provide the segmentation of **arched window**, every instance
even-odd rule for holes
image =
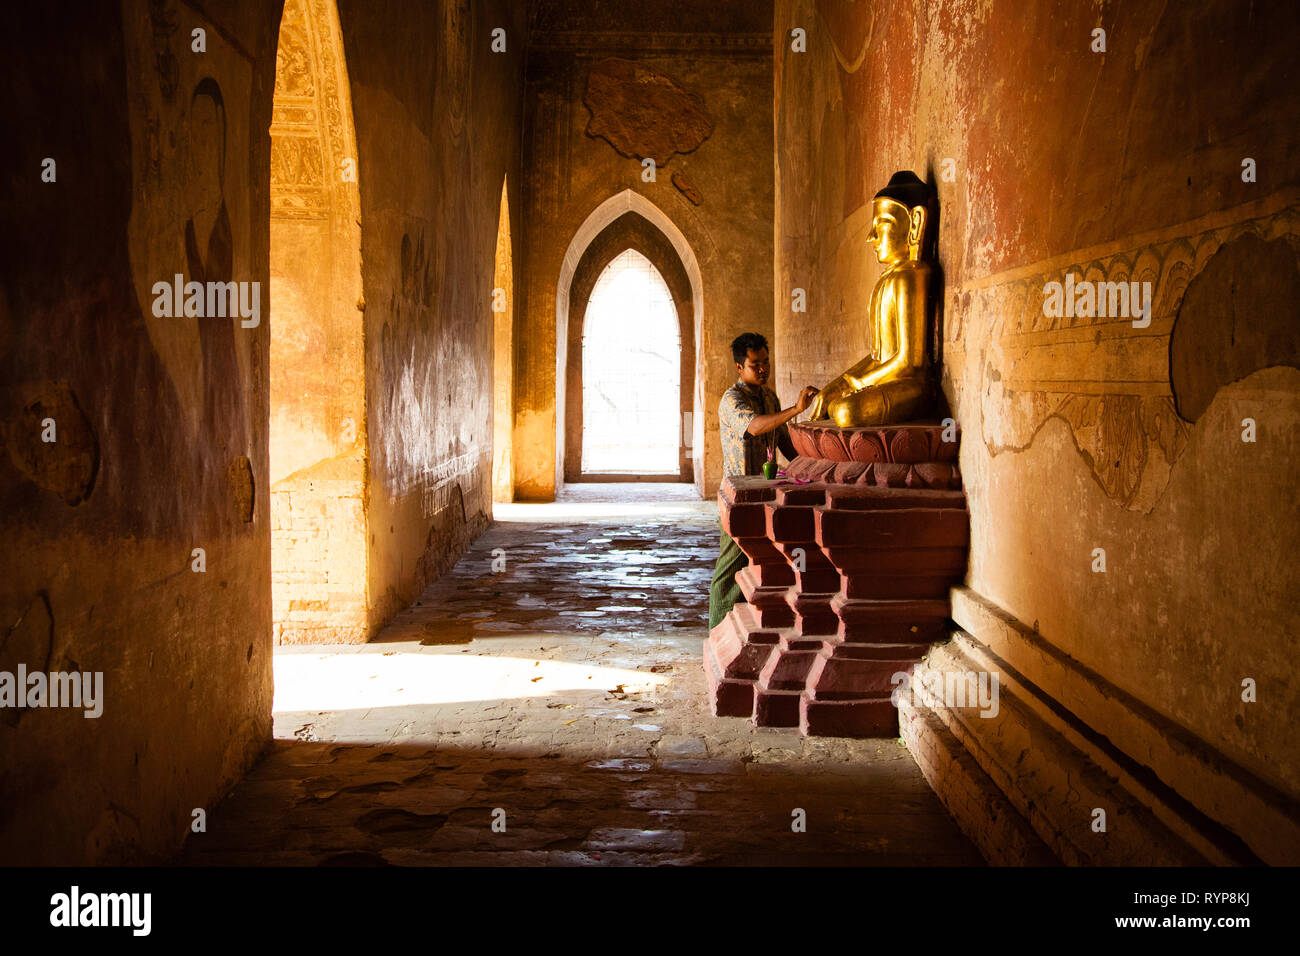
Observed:
[[[677,311],[668,286],[654,265],[642,254],[630,248],[614,258],[599,276],[588,302],[582,338],[582,472],[594,474],[677,475],[680,465],[680,405],[681,345]]]

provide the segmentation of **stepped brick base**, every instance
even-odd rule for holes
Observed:
[[[736,577],[747,603],[738,603],[705,641],[704,658],[712,711],[719,716],[748,716],[759,726],[798,727],[807,735],[869,737],[898,735],[898,717],[891,700],[894,673],[910,672],[934,641],[947,637],[950,588],[964,577],[969,536],[969,516],[961,486],[953,458],[943,487],[888,487],[873,483],[796,483],[749,477],[727,477],[719,493],[721,524],[751,561]],[[933,454],[939,426],[900,426],[890,431],[918,431],[897,444],[912,449],[912,457]],[[916,474],[929,462],[896,461]]]

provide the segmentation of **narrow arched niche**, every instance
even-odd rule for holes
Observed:
[[[494,261],[493,287],[490,298],[493,315],[493,501],[505,503],[514,499],[513,427],[513,301],[513,262],[508,195],[508,179],[503,178]]]
[[[335,0],[285,0],[279,35],[271,133],[270,296],[270,456],[273,620],[276,643],[359,642],[367,638],[366,487],[367,452],[358,175],[349,88]]]

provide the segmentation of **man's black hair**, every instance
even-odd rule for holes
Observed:
[[[733,358],[736,363],[743,365],[746,360],[748,351],[757,351],[769,348],[766,338],[759,333],[747,332],[737,337],[731,344]]]

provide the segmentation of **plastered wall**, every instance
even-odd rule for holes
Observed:
[[[80,5],[75,16],[49,5],[17,5],[4,41],[9,97],[5,141],[15,145],[2,199],[6,217],[0,266],[0,380],[5,451],[0,457],[0,670],[103,674],[98,718],[72,708],[5,709],[0,715],[0,842],[5,863],[107,863],[160,858],[181,845],[197,808],[208,808],[245,772],[269,738],[271,721],[271,608],[268,488],[268,180],[278,4],[212,4],[203,11],[175,2]],[[260,319],[156,314],[155,282],[183,281],[258,283]],[[40,179],[46,158],[55,161],[53,182]],[[203,30],[205,52],[193,52],[193,30]],[[45,419],[54,421],[53,440],[43,440]]]
[[[503,180],[519,183],[519,117],[525,37],[524,11],[519,4],[457,2],[421,5],[344,1],[339,9],[348,61],[357,141],[362,230],[368,466],[368,607],[372,631],[416,597],[427,582],[450,566],[490,518],[492,498],[493,329],[492,290]],[[505,30],[505,51],[492,52],[492,30]]]

